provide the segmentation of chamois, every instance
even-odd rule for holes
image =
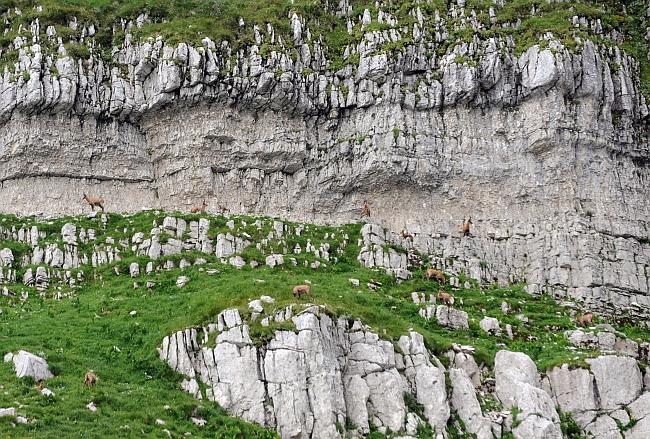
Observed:
[[[404,239],[410,238],[412,241],[414,236],[408,233],[407,233],[405,229],[403,229],[401,233]]]
[[[370,217],[370,210],[369,206],[366,201],[365,199],[364,201],[364,205],[362,215],[361,213],[360,219],[364,218],[366,216]]]
[[[219,205],[219,208],[222,213],[228,212],[229,213],[230,213],[230,209],[224,205]]]
[[[100,207],[104,212],[104,200],[100,197],[88,197],[84,192],[84,200],[85,200],[90,204],[91,208],[94,212],[94,206]]]
[[[587,324],[591,326],[592,325],[594,325],[593,317],[593,313],[585,313],[585,314],[576,318],[577,322],[581,324],[582,328],[583,327]]]
[[[192,207],[190,211],[192,213],[204,212],[207,205],[205,202],[205,200],[203,200],[202,205],[201,207]]]
[[[470,225],[472,225],[471,216],[464,225],[463,224],[462,231],[463,236],[470,236]]]
[[[439,282],[443,283],[444,284],[447,282],[446,279],[442,273],[442,272],[432,268],[428,268],[424,277],[425,279],[430,280],[432,277]]]
[[[453,305],[454,303],[454,298],[450,294],[445,292],[443,289],[439,289],[438,295],[438,299],[442,300],[446,305]]]
[[[298,285],[293,288],[293,296],[297,299],[299,299],[301,294],[306,294],[312,300],[314,300],[314,298],[310,291],[310,286],[308,285]]]
[[[88,387],[97,383],[98,379],[96,375],[91,371],[90,371],[85,374],[85,376],[84,385]]]

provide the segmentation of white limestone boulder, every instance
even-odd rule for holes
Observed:
[[[646,392],[640,397],[628,406],[631,416],[638,421],[634,426],[625,432],[625,439],[644,439],[650,437],[650,392]]]
[[[489,334],[498,336],[501,334],[501,330],[499,321],[495,318],[485,316],[479,324],[480,328],[485,332]]]
[[[623,438],[617,424],[614,419],[606,415],[601,415],[596,420],[585,427],[585,431],[590,434],[595,438],[602,439],[621,439]]]
[[[134,262],[130,264],[129,269],[130,276],[133,278],[139,276],[140,272],[140,267],[138,263],[136,262]]]
[[[623,407],[633,402],[641,393],[643,385],[641,372],[635,359],[630,357],[605,356],[601,356],[597,358],[586,360],[595,378],[596,385],[600,396],[600,409],[613,411]]]
[[[551,395],[556,403],[564,413],[571,412],[574,420],[584,427],[591,422],[597,413],[598,407],[596,400],[594,389],[594,377],[588,370],[579,368],[575,369],[570,369],[565,363],[562,367],[556,367],[548,371],[547,374],[551,389]]]
[[[3,248],[5,249],[0,250],[0,266],[12,267],[13,266],[14,258],[12,251],[8,248]]]
[[[8,408],[0,408],[0,417],[5,416],[16,416],[16,412],[14,407],[10,407]]]
[[[451,368],[449,375],[453,388],[451,400],[452,405],[464,423],[467,431],[470,433],[475,434],[477,439],[493,439],[491,428],[491,421],[483,416],[480,405],[476,396],[474,385],[467,374],[463,369],[459,369]]]
[[[495,360],[495,390],[497,397],[508,410],[516,406],[519,410],[516,420],[521,422],[512,432],[517,439],[535,439],[539,438],[550,439],[561,439],[562,435],[559,423],[559,417],[555,409],[555,405],[549,394],[538,387],[538,378],[536,366],[528,356],[522,353],[502,350],[497,353]]]
[[[62,238],[64,243],[73,245],[77,245],[76,228],[75,224],[67,223],[62,227]]]
[[[49,370],[49,367],[44,359],[28,352],[22,350],[13,356],[14,369],[18,378],[21,378],[27,376],[31,376],[34,380],[39,381],[48,379],[54,376]]]

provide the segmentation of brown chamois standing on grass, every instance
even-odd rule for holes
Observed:
[[[432,277],[439,282],[443,283],[444,284],[447,282],[446,279],[442,273],[442,272],[432,268],[428,268],[424,277],[425,279],[430,280]]]
[[[226,212],[230,213],[230,209],[224,205],[219,205],[219,208],[222,213],[226,213]]]
[[[586,323],[590,326],[594,325],[593,316],[593,314],[589,312],[590,313],[585,313],[584,315],[576,317],[577,322],[581,324],[582,327],[584,327]]]
[[[308,285],[298,285],[293,288],[293,296],[297,299],[299,299],[302,294],[306,294],[311,300],[314,300],[314,298],[312,294],[311,295],[310,286]]]
[[[100,197],[88,197],[84,192],[83,197],[84,195],[84,200],[88,202],[90,205],[92,210],[94,211],[94,206],[100,207],[104,212],[104,200]]]
[[[470,225],[472,225],[471,216],[464,224],[462,228],[462,232],[463,236],[470,236]]]
[[[454,303],[454,298],[450,294],[445,292],[443,289],[439,289],[438,295],[438,299],[442,300],[446,305],[453,305]]]
[[[411,238],[409,239],[413,240],[413,235],[407,233],[405,229],[403,229],[401,233],[404,239]]]
[[[207,205],[205,202],[205,200],[203,200],[202,205],[201,207],[192,207],[190,211],[192,213],[204,212]]]
[[[85,374],[84,386],[90,387],[98,382],[98,379],[96,375],[91,371],[90,371]]]
[[[365,199],[364,201],[364,205],[362,215],[361,213],[360,219],[364,218],[366,216],[370,217],[370,210],[369,206],[366,201]]]

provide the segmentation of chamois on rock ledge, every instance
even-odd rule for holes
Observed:
[[[366,200],[364,200],[363,212],[362,213],[360,217],[360,219],[364,218],[366,216],[370,217],[370,210],[369,205],[368,205]]]
[[[585,314],[576,318],[577,322],[581,324],[582,327],[586,326],[584,325],[592,326],[594,325],[593,314],[589,312],[590,313],[585,313]]]
[[[192,207],[190,211],[192,213],[204,212],[207,205],[205,202],[205,200],[203,200],[202,205],[201,207]]]
[[[472,225],[471,216],[464,224],[462,228],[462,236],[470,236],[470,225]]]
[[[84,193],[83,195],[85,200],[90,204],[92,210],[94,211],[94,206],[100,207],[104,212],[104,202],[103,198],[99,197],[89,197]]]

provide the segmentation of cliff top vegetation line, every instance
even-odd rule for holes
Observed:
[[[413,42],[413,35],[423,28],[430,28],[431,37],[426,47],[430,55],[443,54],[456,44],[482,41],[494,37],[506,40],[515,53],[521,53],[534,44],[546,45],[549,38],[559,39],[567,48],[577,48],[586,38],[607,46],[618,46],[640,62],[642,83],[645,91],[650,81],[650,65],[648,61],[646,2],[639,0],[614,1],[560,2],[529,0],[500,1],[464,0],[445,2],[440,0],[375,2],[352,0],[333,2],[326,0],[271,0],[264,2],[253,0],[192,0],[177,2],[135,0],[131,1],[79,0],[1,0],[0,8],[4,29],[0,37],[1,65],[10,67],[17,60],[22,46],[38,42],[46,52],[56,53],[63,44],[68,54],[78,59],[87,59],[91,54],[110,60],[113,48],[122,46],[130,34],[136,41],[159,36],[168,44],[174,45],[183,42],[198,45],[206,36],[220,46],[223,41],[236,50],[258,44],[262,56],[273,50],[295,54],[296,19],[306,44],[319,43],[329,64],[326,68],[332,72],[356,60],[347,49],[361,42],[368,31],[398,31],[400,38],[385,45],[380,49],[392,55]]]

